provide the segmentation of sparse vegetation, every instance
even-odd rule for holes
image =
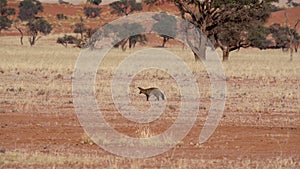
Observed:
[[[85,26],[84,21],[82,17],[80,17],[80,21],[74,25],[75,27],[74,31],[72,32],[80,34],[80,39],[83,40],[83,37],[85,36],[83,36],[86,31],[87,31],[87,27]]]
[[[86,144],[93,145],[94,144],[93,140],[86,134],[83,134],[81,144]]]
[[[29,153],[22,150],[14,150],[16,151],[11,151],[4,154],[0,154],[0,164],[5,167],[6,166],[18,166],[20,165],[29,167],[40,166],[50,166],[51,168],[58,167],[64,168],[72,166],[77,166],[87,168],[91,168],[99,165],[100,164],[109,168],[120,168],[124,167],[129,168],[142,168],[146,166],[150,168],[154,168],[158,166],[163,167],[167,167],[172,169],[183,168],[196,168],[200,166],[210,168],[230,168],[243,169],[252,166],[263,169],[276,168],[297,168],[299,164],[293,157],[287,158],[277,158],[257,159],[259,158],[252,159],[247,156],[244,160],[229,159],[193,159],[185,158],[177,159],[172,156],[168,157],[161,157],[161,160],[157,161],[156,158],[142,159],[133,159],[118,157],[111,155],[103,155],[85,154],[84,156],[76,154],[60,154],[35,152]]]
[[[174,0],[142,0],[142,2],[148,5],[152,5],[150,6],[155,5],[157,5],[155,6],[161,5],[167,2],[171,2]]]
[[[58,3],[61,4],[68,4],[70,3],[63,0],[58,0]]]
[[[295,30],[295,29],[290,28],[286,26],[282,26],[279,24],[274,24],[270,26],[269,29],[270,34],[271,34],[275,41],[275,46],[269,46],[272,48],[280,48],[283,50],[290,47],[291,46],[290,39],[290,32],[294,38],[293,37],[292,43],[292,47],[295,47],[296,52],[298,47],[297,42],[298,44],[300,40],[300,36]]]
[[[84,12],[86,17],[89,18],[95,18],[100,16],[101,8],[97,7],[90,7],[86,6],[85,8],[84,6]]]
[[[79,40],[75,37],[71,35],[64,35],[64,37],[61,37],[57,38],[57,43],[61,44],[66,47],[69,45],[67,44],[75,44],[75,46],[79,46],[77,44],[81,43],[80,42],[80,40]]]
[[[61,13],[59,14],[56,15],[56,16],[58,20],[67,20],[68,18],[68,17]]]

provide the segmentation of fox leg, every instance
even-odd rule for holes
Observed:
[[[156,96],[157,100],[158,102],[159,100],[159,96]]]
[[[149,101],[149,95],[147,94],[146,93],[147,101]]]

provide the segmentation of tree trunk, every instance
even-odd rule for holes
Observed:
[[[206,38],[201,37],[200,42],[198,48],[195,49],[198,51],[198,54],[195,52],[194,51],[195,62],[199,61],[200,60],[206,60]],[[198,55],[199,54],[199,57]]]
[[[222,44],[222,42],[217,38],[215,38],[216,42],[221,49],[223,53],[222,59],[224,60],[222,61],[228,61],[229,57],[229,53],[230,51],[228,46]]]
[[[228,47],[225,47],[221,50],[223,51],[223,55],[222,58],[223,56],[223,61],[228,61],[229,57],[229,48]]]
[[[23,44],[23,33],[20,38],[20,42],[22,46]]]
[[[20,42],[22,46],[23,44],[23,33],[21,29],[17,27],[14,27],[20,32],[21,36],[20,37]]]
[[[197,62],[201,59],[196,55],[198,54],[194,53],[195,62]]]
[[[164,36],[163,38],[163,42],[161,47],[163,47],[164,49],[166,42],[167,42],[169,38]]]
[[[129,37],[129,41],[128,39],[129,43],[129,47],[130,49],[135,47],[136,41],[137,43],[136,37]]]
[[[295,44],[295,52],[297,53],[299,45],[299,41],[296,41]]]
[[[133,40],[132,41],[132,37],[129,37],[128,44],[129,42],[129,49],[131,49]]]
[[[290,51],[290,61],[293,61],[293,45],[294,39],[294,35],[291,35],[290,40],[290,47],[289,45]]]
[[[123,39],[120,44],[123,51],[127,50],[126,49],[126,44],[129,39],[127,38],[128,39]]]
[[[31,36],[33,37],[29,37],[29,41],[31,47],[32,46],[35,44],[36,40],[36,36]]]
[[[290,61],[293,61],[293,48],[294,47],[290,46]]]
[[[133,41],[132,44],[132,48],[135,48],[135,46],[137,42],[138,41]]]
[[[80,35],[82,41],[83,39],[83,32],[81,30]]]

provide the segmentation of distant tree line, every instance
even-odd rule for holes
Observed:
[[[256,47],[260,49],[265,49],[272,48],[285,50],[289,48],[290,46],[290,38],[289,31],[290,29],[292,33],[294,37],[295,37],[293,42],[292,43],[294,47],[296,52],[298,48],[300,40],[300,36],[299,35],[295,30],[290,28],[286,26],[280,26],[282,25],[276,23],[268,27],[259,27],[253,32],[252,32],[250,37],[249,38],[251,42],[251,46]]]
[[[266,27],[264,25],[271,12],[282,9],[271,4],[277,0],[262,1],[258,0],[204,0],[200,1],[188,0],[144,0],[141,2],[151,6],[156,5],[160,5],[167,2],[175,4],[181,13],[182,18],[187,20],[202,31],[211,41],[215,47],[220,48],[223,52],[223,60],[228,60],[230,52],[241,48],[254,47],[261,49],[276,48],[281,48],[284,50],[292,45],[295,47],[295,51],[297,51],[299,42],[299,36],[295,30],[288,27],[276,24]],[[153,27],[153,31],[160,32],[159,36],[163,38],[161,47],[164,47],[167,42],[175,37],[176,31],[176,19],[168,14],[161,14],[153,17],[157,22]],[[120,0],[114,2],[109,5],[111,9],[111,14],[116,14],[120,16],[125,16],[137,11],[142,11],[142,4],[137,2],[134,0]],[[116,43],[114,47],[121,47],[122,50],[126,50],[126,44],[128,44],[129,48],[134,47],[137,42],[144,44],[147,40],[145,35],[140,34],[123,39]],[[204,45],[195,47],[193,49],[199,52],[194,51],[196,61],[200,58],[204,59],[206,58],[205,53],[206,48]],[[93,9],[84,8],[86,17],[97,17],[99,12],[92,12]],[[132,25],[121,25],[111,28],[116,30],[121,29],[125,30]],[[286,2],[294,5],[298,5],[290,1]],[[293,35],[293,42],[291,42],[291,35]],[[137,28],[130,28],[133,29],[138,29],[139,25]]]
[[[254,47],[261,49],[276,48],[280,48],[284,50],[293,48],[297,53],[300,37],[296,30],[298,22],[292,27],[286,23],[285,25],[274,24],[268,27],[264,26],[271,12],[279,9],[272,4],[275,0],[262,1],[260,0],[167,0],[143,0],[141,4],[133,0],[119,0],[109,4],[111,10],[111,14],[115,14],[119,16],[125,16],[142,10],[142,3],[149,5],[150,7],[154,5],[160,5],[167,2],[174,3],[180,12],[182,18],[188,21],[203,32],[216,48],[220,48],[223,52],[223,60],[228,60],[230,52],[241,48]],[[26,35],[31,46],[35,44],[37,40],[51,32],[52,26],[43,17],[39,17],[38,13],[43,12],[43,5],[37,0],[24,0],[19,3],[19,11],[17,19],[13,20],[12,17],[15,13],[15,9],[7,7],[7,0],[0,0],[0,32],[9,28],[13,25],[20,32],[20,43],[23,44],[23,36]],[[166,43],[171,39],[176,36],[176,20],[173,16],[163,13],[152,17],[158,22],[153,25],[152,31],[159,32],[159,35],[162,39],[161,47],[165,47]],[[82,17],[79,22],[74,24],[73,32],[79,35],[77,36],[66,35],[57,39],[57,42],[67,47],[69,44],[73,44],[77,47],[82,47],[96,30],[92,28],[87,28]],[[120,40],[114,46],[126,51],[126,44],[130,48],[134,47],[137,43],[144,44],[148,41],[144,34],[130,35],[130,36]],[[96,18],[101,16],[101,9],[99,6],[103,0],[88,0],[88,4],[83,8],[83,12],[86,18]],[[200,46],[193,46],[191,47],[195,55],[196,60],[200,58],[205,59],[206,42],[202,42]],[[116,25],[111,29],[116,31],[121,30],[139,29],[143,29],[142,25],[125,24],[121,25]],[[69,18],[63,14],[56,14],[57,20],[65,20]],[[291,0],[287,0],[287,6],[299,6],[299,4]]]

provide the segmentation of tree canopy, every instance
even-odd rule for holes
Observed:
[[[9,16],[15,15],[15,9],[13,8],[8,8],[7,5],[7,0],[0,0],[0,33],[3,30],[5,30],[11,27],[12,23],[12,21],[13,20],[9,19]]]
[[[87,29],[85,25],[82,17],[80,17],[80,22],[76,23],[75,24],[75,28],[73,32],[75,33],[79,33],[82,41],[83,37],[83,33],[87,31]]]
[[[108,37],[109,36],[114,38],[113,41],[114,48],[115,47],[119,47],[120,45],[123,51],[126,50],[126,46],[125,46],[128,41],[129,45],[129,48],[135,47],[135,45],[138,41],[141,44],[145,44],[145,43],[147,40],[146,36],[142,34],[145,30],[142,25],[135,23],[126,23],[122,24],[106,24],[104,27],[104,35]]]
[[[159,14],[155,14],[153,17],[157,22],[153,25],[152,30],[158,33],[163,39],[162,47],[164,47],[166,42],[170,39],[173,39],[176,35],[176,27],[177,21],[175,17],[167,14],[168,13],[161,13]]]
[[[88,6],[84,7],[84,12],[86,17],[89,18],[95,18],[99,16],[100,16],[101,8],[97,7],[86,7]]]
[[[103,0],[87,0],[87,2],[88,2],[95,5],[100,5],[102,1]]]
[[[35,18],[38,13],[39,12],[43,12],[43,7],[41,3],[37,0],[24,0],[20,2],[19,7],[19,14],[18,19],[19,17],[21,21],[29,21],[35,19]]]

